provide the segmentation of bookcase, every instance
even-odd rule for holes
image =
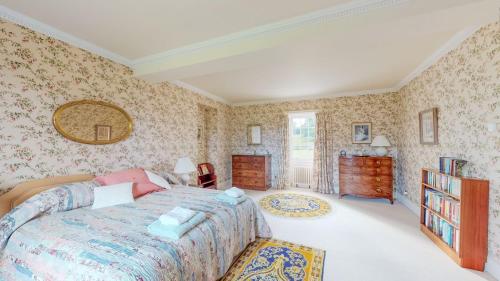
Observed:
[[[463,267],[483,271],[487,256],[488,230],[489,180],[453,176],[441,173],[437,170],[423,168],[422,172],[421,187],[421,205],[420,228],[432,241],[458,264]]]

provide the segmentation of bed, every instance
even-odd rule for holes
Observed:
[[[126,204],[94,210],[89,207],[93,201],[93,188],[97,185],[89,174],[24,183],[0,198],[0,280],[174,280],[217,280],[223,276],[235,258],[257,237],[271,237],[271,231],[255,203],[250,199],[236,206],[227,205],[213,199],[220,191],[173,185],[172,189],[149,194],[137,199],[134,204]],[[147,226],[176,205],[207,213],[207,219],[178,240],[172,240],[147,233]]]

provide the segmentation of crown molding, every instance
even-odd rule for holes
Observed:
[[[289,19],[253,28],[224,36],[215,38],[159,53],[134,60],[129,59],[85,40],[72,35],[49,25],[43,23],[33,18],[15,11],[5,6],[0,5],[0,18],[2,18],[72,45],[109,59],[132,68],[144,63],[150,63],[159,60],[165,60],[180,55],[187,54],[207,48],[211,48],[223,45],[232,42],[242,40],[246,40],[253,37],[274,32],[280,32],[301,27],[305,25],[328,22],[340,18],[364,14],[372,10],[394,6],[411,0],[355,0],[350,2]]]
[[[379,94],[391,92],[397,92],[407,85],[413,80],[422,74],[426,70],[437,62],[451,51],[457,48],[468,38],[481,28],[482,25],[477,25],[473,26],[470,26],[458,32],[434,52],[420,64],[413,71],[392,87],[388,88],[376,89],[353,92],[341,93],[337,93],[324,96],[319,96],[307,97],[305,96],[287,99],[266,100],[262,100],[251,102],[233,103],[232,106],[243,106],[264,104],[271,103],[277,103],[289,101],[312,100],[324,98],[334,98],[344,96],[353,96],[373,94]]]
[[[455,49],[468,38],[480,29],[481,25],[468,27],[458,32],[450,39],[443,45],[435,51],[427,58],[414,70],[404,78],[396,85],[394,86],[398,91],[402,88],[407,85],[413,80],[419,76],[426,70],[437,62],[451,51]]]
[[[209,48],[219,47],[232,42],[247,40],[259,36],[272,33],[278,33],[312,24],[325,23],[336,19],[363,14],[367,13],[373,10],[397,5],[403,3],[410,1],[408,0],[355,0],[350,2],[332,7],[289,19],[268,24],[223,36],[196,43],[156,54],[137,59],[133,61],[133,66],[137,67],[138,65],[160,61],[164,61],[180,55],[183,55]]]
[[[260,26],[254,28],[182,47],[135,60],[131,60],[87,41],[72,35],[1,5],[0,6],[0,18],[7,20],[95,54],[132,68],[144,63],[149,63],[158,60],[170,59],[179,55],[183,55],[209,48],[218,47],[231,42],[249,39],[261,35],[285,31],[312,24],[324,23],[340,18],[364,14],[376,9],[394,6],[410,0],[356,0],[350,2],[282,21]],[[335,93],[326,95],[312,96],[305,96],[290,98],[262,100],[250,102],[232,103],[223,98],[184,82],[178,80],[169,82],[178,86],[192,91],[196,93],[222,103],[235,106],[240,106],[287,102],[292,101],[310,100],[334,98],[345,96],[353,96],[396,92],[400,90],[451,51],[455,49],[464,41],[478,30],[482,25],[476,25],[467,28],[457,33],[449,40],[426,59],[414,70],[395,85],[389,88],[375,89],[351,92]]]
[[[170,83],[186,89],[198,94],[206,97],[213,100],[223,103],[227,105],[231,105],[231,103],[223,98],[204,90],[196,87],[190,84],[184,82],[182,81],[176,80],[174,81],[167,81]]]
[[[323,95],[309,96],[303,96],[290,98],[274,99],[256,101],[248,102],[232,103],[231,106],[247,106],[254,105],[271,104],[288,102],[297,101],[303,101],[323,99],[330,99],[344,97],[366,95],[382,94],[394,92],[398,90],[395,88],[382,88],[380,89],[372,89],[359,91],[345,92],[340,92]]]
[[[98,55],[111,60],[130,67],[132,65],[132,61],[124,57],[96,45],[53,27],[27,16],[17,12],[2,5],[0,5],[0,17],[14,23],[28,28],[56,39]]]

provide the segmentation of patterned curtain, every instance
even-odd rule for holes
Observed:
[[[276,189],[281,190],[286,189],[290,186],[289,179],[289,124],[288,115],[284,114],[280,116],[279,122],[280,126],[279,131],[281,142],[280,150],[281,158],[278,169],[278,176],[276,184]]]
[[[314,150],[314,170],[313,172],[315,185],[313,187],[313,191],[326,194],[334,194],[333,171],[333,133],[331,127],[332,125],[331,114],[327,112],[318,112],[316,115],[316,136]]]

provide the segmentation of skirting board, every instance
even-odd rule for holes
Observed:
[[[486,263],[485,266],[485,271],[487,272],[496,279],[499,280],[500,280],[500,263],[499,263],[496,261],[492,260],[492,258],[490,257]],[[489,256],[492,256],[492,254],[487,255]]]
[[[488,260],[485,266],[485,272],[487,272],[496,279],[500,281],[500,263],[499,263],[491,258],[492,254],[488,254]],[[413,213],[418,216],[420,216],[420,210],[417,204],[414,203],[405,196],[398,192],[396,192],[396,200],[403,204],[406,207]]]
[[[406,207],[413,213],[418,216],[420,216],[420,209],[417,204],[413,203],[412,201],[408,199],[408,197],[398,192],[396,192],[396,200],[403,204]]]

